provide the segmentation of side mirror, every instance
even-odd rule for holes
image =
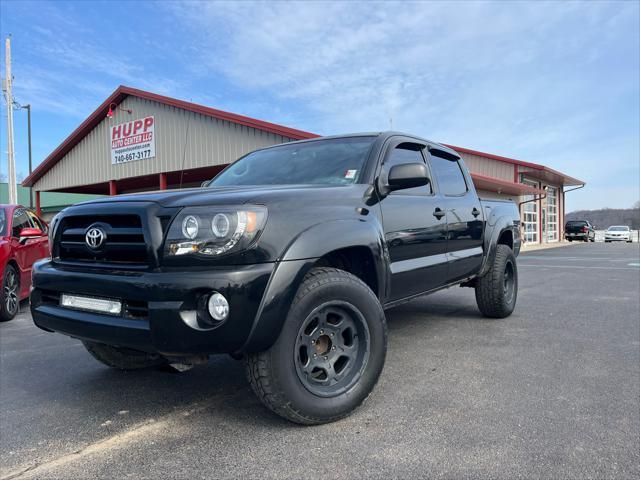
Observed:
[[[417,187],[429,184],[430,180],[428,176],[428,172],[424,164],[414,163],[407,163],[393,166],[389,171],[387,183],[387,189],[390,191]]]
[[[210,180],[206,180],[202,182],[200,187],[203,188],[208,186],[210,182]]]
[[[44,236],[44,233],[38,228],[23,228],[20,232],[20,243],[25,243],[28,239],[32,238],[36,238]]]

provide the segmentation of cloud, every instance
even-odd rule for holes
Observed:
[[[301,122],[295,126],[324,134],[388,129],[392,117],[394,128],[409,131],[437,140],[547,164],[594,183],[599,191],[589,199],[601,202],[609,190],[597,184],[603,159],[590,148],[604,137],[619,144],[619,157],[610,160],[610,166],[624,171],[624,162],[637,172],[638,148],[632,128],[637,134],[638,76],[638,4],[631,3],[510,2],[507,8],[500,2],[343,3],[185,3],[169,5],[170,11],[195,35],[196,53],[203,77],[219,72],[231,83],[247,91],[272,99],[272,103],[291,105]]]
[[[610,173],[638,179],[639,82],[640,62],[637,2],[438,2],[180,2],[136,3],[135,15],[129,15],[131,2],[104,4],[11,2],[3,12],[2,29],[10,18],[16,35],[14,69],[16,98],[59,116],[83,119],[118,85],[122,83],[323,134],[390,129],[404,130],[435,140],[546,164],[589,182],[588,194],[575,195],[583,203],[602,203],[609,198],[616,181],[601,172],[604,155]]]

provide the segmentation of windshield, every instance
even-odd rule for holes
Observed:
[[[358,180],[375,137],[349,137],[314,141],[295,144],[287,144],[251,153],[232,164],[210,182],[208,186],[263,185],[305,184],[334,185],[352,184]]]
[[[611,226],[613,227],[609,227],[608,231],[629,231],[629,227],[627,226]]]
[[[6,218],[6,212],[4,208],[0,208],[0,236],[5,236],[6,234],[6,223],[7,225]]]

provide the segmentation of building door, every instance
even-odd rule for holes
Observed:
[[[558,241],[558,192],[557,188],[549,186],[547,190],[546,207],[546,242],[554,242]]]
[[[529,202],[523,204],[523,216],[522,220],[524,229],[524,237],[523,239],[525,243],[539,243],[538,228],[538,201],[533,199],[537,198],[534,195],[525,195],[523,201],[524,202]],[[538,184],[539,183],[527,180],[523,180],[522,183],[538,189]]]

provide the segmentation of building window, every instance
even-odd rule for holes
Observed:
[[[547,190],[546,205],[546,221],[547,219],[546,238],[547,242],[553,242],[558,241],[558,205],[557,201],[558,197],[557,188],[549,186]]]
[[[538,232],[538,201],[533,199],[537,197],[534,195],[525,195],[523,201],[528,203],[523,203],[523,216],[522,220],[524,229],[523,237],[525,243],[539,243]],[[533,187],[538,188],[537,182],[528,181],[523,179],[522,183]]]

